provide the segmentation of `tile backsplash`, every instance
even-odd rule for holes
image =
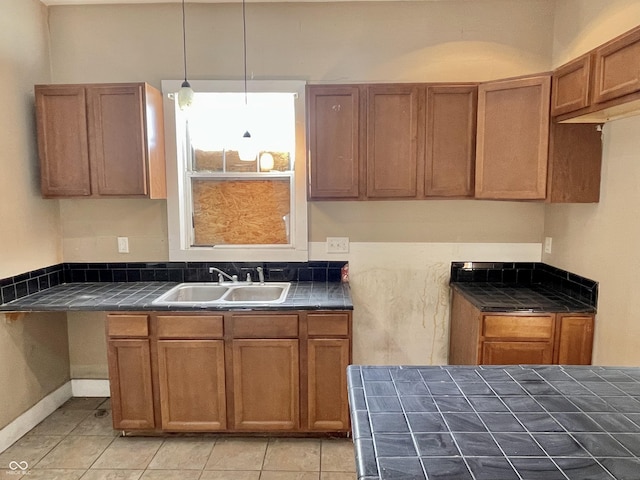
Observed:
[[[249,272],[255,282],[258,278],[256,267],[263,267],[266,281],[296,281],[341,282],[341,269],[347,261],[315,261],[313,262],[237,262],[230,263],[210,262],[148,262],[126,263],[64,263],[36,270],[0,280],[0,303],[6,303],[63,283],[86,282],[137,282],[142,281],[181,282],[202,282],[217,281],[217,274],[209,274],[209,267],[216,267],[230,275],[238,275],[239,280],[244,280]]]

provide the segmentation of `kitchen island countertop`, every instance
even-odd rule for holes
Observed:
[[[640,368],[627,367],[561,366],[463,366],[385,366],[348,366],[349,397],[358,479],[493,480],[586,480],[640,480]]]
[[[166,311],[189,311],[247,309],[247,306],[239,303],[235,305],[189,305],[172,306],[152,304],[153,300],[178,284],[174,282],[79,282],[61,284],[4,304],[0,304],[0,312],[61,311],[132,311],[143,310]],[[352,310],[353,306],[348,283],[330,282],[292,282],[285,302],[274,304],[251,304],[250,310],[286,310],[329,309]]]

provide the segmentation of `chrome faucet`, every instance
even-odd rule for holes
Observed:
[[[209,273],[213,275],[216,271],[218,274],[218,281],[219,283],[223,283],[225,278],[229,279],[230,281],[234,283],[238,283],[238,277],[237,275],[233,275],[231,276],[219,269],[215,267],[209,267]]]
[[[265,282],[263,268],[260,266],[259,265],[256,269],[258,274],[259,280],[260,285],[264,285]]]

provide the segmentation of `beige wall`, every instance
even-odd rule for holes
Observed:
[[[487,1],[247,4],[249,75],[257,79],[300,79],[313,83],[421,81],[479,81],[550,70],[553,35],[553,0]],[[59,6],[49,8],[53,82],[93,82],[146,81],[158,87],[162,79],[177,79],[182,75],[181,22],[179,4],[145,5]],[[436,242],[449,243],[440,259],[429,257],[440,273],[456,249],[452,242],[540,243],[544,210],[543,204],[467,201],[380,202],[315,202],[309,206],[309,238],[320,243],[327,236],[349,236],[353,242],[376,242],[388,258],[402,258],[405,242]],[[64,261],[167,261],[166,203],[134,200],[61,200]],[[416,305],[404,322],[425,318],[409,328],[410,360],[383,339],[387,337],[388,313],[362,308],[369,297],[371,268],[377,268],[375,256],[366,256],[356,263],[352,285],[356,307],[356,337],[387,345],[380,355],[368,356],[365,344],[358,354],[360,361],[442,361],[446,353],[446,326],[441,323],[448,312],[438,302]],[[240,79],[242,74],[241,13],[239,4],[187,4],[189,78],[194,79]],[[98,377],[106,361],[103,350],[93,348],[102,331],[94,316],[70,315],[71,368],[74,376]],[[441,274],[423,276],[415,265],[420,282],[409,283],[415,288],[431,288],[438,296],[444,287]],[[130,255],[117,254],[116,236],[130,236]],[[426,343],[437,353],[426,357],[418,354]],[[399,271],[383,278],[398,278]],[[85,317],[93,327],[81,324]]]
[[[487,0],[481,1],[296,4],[248,4],[248,72],[257,79],[302,79],[310,82],[477,81],[549,70],[552,43],[553,1],[545,0],[521,2]],[[158,87],[162,79],[180,78],[182,71],[181,27],[179,4],[145,5],[59,6],[50,8],[53,82],[146,81]],[[540,241],[542,205],[463,201],[435,202],[317,203],[310,206],[310,240],[323,241],[327,234],[353,236],[355,240],[383,242],[420,241]],[[65,261],[112,261],[167,260],[165,203],[147,205],[140,201],[108,201],[63,200],[61,204]],[[240,6],[236,4],[187,4],[189,77],[193,79],[239,79],[242,74]],[[117,254],[117,235],[130,236],[131,255]],[[134,221],[144,214],[144,221]],[[385,216],[394,228],[389,229]]]
[[[640,309],[640,298],[637,294],[637,274],[640,263],[640,224],[637,219],[640,199],[640,116],[606,123],[603,134],[603,162],[600,203],[592,205],[550,205],[545,210],[545,235],[553,238],[553,253],[542,257],[545,262],[597,280],[600,284],[594,356],[594,363],[614,365],[640,365],[640,325],[637,321],[637,313]],[[559,0],[557,7],[555,30],[554,62],[558,64],[587,51],[640,23],[640,1]]]
[[[46,10],[38,0],[3,0],[0,4],[0,103],[2,109],[0,123],[0,279],[61,262],[62,257],[58,202],[40,199],[34,127],[33,96],[33,84],[50,81]],[[69,362],[65,314],[32,314],[11,322],[0,313],[0,429],[64,383],[69,380]]]

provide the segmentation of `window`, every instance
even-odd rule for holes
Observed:
[[[185,112],[180,111],[172,99],[165,100],[165,128],[167,135],[167,199],[170,260],[202,261],[307,261],[307,223],[304,121],[304,82],[252,82],[246,103],[242,82],[201,82],[193,81],[192,85],[196,93],[193,105]],[[163,81],[163,92],[177,92],[180,82]],[[246,130],[252,135],[248,142],[242,135]]]

